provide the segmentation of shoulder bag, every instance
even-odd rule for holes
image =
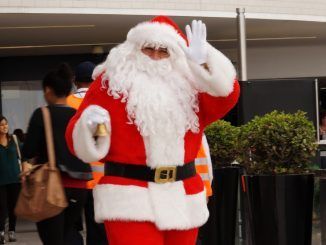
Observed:
[[[15,209],[16,216],[36,222],[55,216],[62,212],[68,205],[61,179],[60,172],[55,163],[55,155],[53,139],[53,135],[50,115],[48,107],[42,107],[42,112],[46,137],[47,150],[48,156],[48,162],[43,164],[33,165],[31,169],[22,173],[21,176],[26,180],[22,183],[22,187]]]

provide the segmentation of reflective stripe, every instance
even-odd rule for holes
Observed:
[[[200,163],[200,165],[205,164],[207,164],[207,158],[206,157],[202,157],[200,158],[196,158],[195,161],[195,165],[199,165]]]
[[[203,181],[209,181],[210,180],[209,175],[208,173],[201,173],[200,176]]]
[[[99,172],[104,173],[104,164],[102,165],[93,165],[91,164],[92,173],[93,172]]]
[[[206,154],[207,160],[208,172],[210,177],[210,181],[212,184],[213,176],[213,171],[212,162],[210,154],[210,151],[206,136],[204,135],[206,134],[203,134],[202,141],[202,143],[204,150]]]
[[[93,175],[92,172],[84,172],[72,171],[68,170],[68,168],[64,165],[58,164],[60,170],[62,170],[62,171],[67,173],[70,177],[77,179],[84,180],[91,180],[93,179]]]
[[[88,88],[79,88],[81,89],[77,89],[73,95],[77,98],[83,99],[85,97],[86,93],[88,90]]]

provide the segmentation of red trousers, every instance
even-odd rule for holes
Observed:
[[[105,221],[105,226],[108,239],[110,245],[195,245],[197,237],[198,232],[198,228],[187,230],[176,230],[162,231],[158,230],[154,224],[150,222],[132,222],[110,221]]]

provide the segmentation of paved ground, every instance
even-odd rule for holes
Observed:
[[[17,224],[16,231],[17,229],[17,242],[13,243],[5,243],[8,245],[42,245],[41,241],[40,240],[36,231],[36,227],[34,223],[23,221],[19,221]]]
[[[8,243],[6,244],[15,245],[42,245],[36,232],[29,232],[19,233],[18,231],[17,236],[17,242],[13,243]]]
[[[42,245],[42,243],[40,241],[36,231],[36,227],[34,223],[26,222],[19,221],[16,228],[17,232],[17,242],[13,243],[8,243],[6,244],[15,245]]]
[[[319,232],[317,233],[315,233],[313,234],[312,245],[322,245],[321,240],[321,233]]]
[[[26,222],[22,222],[20,221],[17,226],[17,237],[18,241],[14,243],[6,243],[9,245],[42,245],[37,234],[35,225],[32,223]],[[313,240],[312,245],[321,245],[320,238],[320,231],[319,233],[318,228],[314,229]]]

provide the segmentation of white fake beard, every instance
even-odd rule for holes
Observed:
[[[147,163],[150,167],[184,165],[184,136],[188,130],[198,133],[199,123],[196,113],[198,109],[197,92],[192,87],[188,80],[178,70],[180,63],[176,66],[172,57],[156,61],[143,54],[140,50],[131,53],[123,62],[118,63],[113,67],[108,67],[109,86],[108,93],[116,98],[122,98],[122,101],[127,101],[126,109],[131,123],[135,123],[143,137],[146,149]]]

